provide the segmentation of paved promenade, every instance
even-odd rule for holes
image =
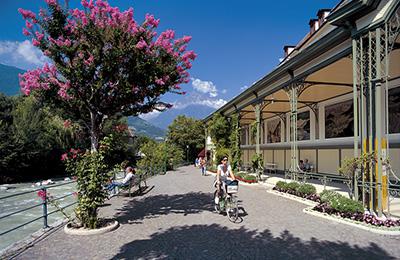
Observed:
[[[324,219],[304,214],[302,210],[306,205],[267,193],[265,186],[240,186],[238,196],[241,201],[239,206],[243,207],[241,223],[230,223],[227,217],[213,212],[212,203],[212,188],[213,176],[202,176],[199,169],[189,166],[162,176],[157,176],[147,183],[153,188],[145,195],[133,198],[123,197],[113,197],[101,211],[101,215],[117,218],[121,225],[118,229],[110,233],[96,236],[70,236],[59,230],[47,237],[15,258],[20,259],[163,259],[167,258],[174,259],[400,259],[400,237],[392,237],[375,234],[355,228],[338,224]]]

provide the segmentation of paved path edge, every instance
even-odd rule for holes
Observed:
[[[275,195],[292,200],[302,203],[306,205],[314,207],[314,206],[318,205],[318,203],[310,200],[293,195],[287,193],[281,192],[274,190],[267,190],[267,194],[268,193]]]
[[[371,226],[367,226],[367,225],[362,223],[347,219],[336,216],[328,215],[327,213],[323,213],[316,211],[312,209],[314,207],[310,207],[303,209],[303,213],[322,218],[339,223],[344,224],[351,226],[371,232],[384,235],[396,236],[400,236],[400,231],[399,229],[393,230],[384,229]]]

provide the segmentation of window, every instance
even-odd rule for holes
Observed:
[[[267,142],[270,143],[276,143],[281,142],[281,120],[278,118],[273,120],[267,121],[267,133],[268,131],[267,138]]]
[[[325,138],[330,138],[349,137],[354,136],[354,127],[353,125],[354,121],[353,100],[349,100],[347,101],[328,106],[325,107]]]
[[[389,110],[389,133],[400,133],[400,87],[395,87],[397,88],[390,89],[389,92],[389,106],[388,104]]]
[[[298,113],[297,118],[297,132],[298,140],[310,140],[310,113],[309,111],[305,111],[307,112]]]

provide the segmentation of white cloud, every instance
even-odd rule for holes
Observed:
[[[217,88],[212,81],[203,81],[199,79],[192,78],[192,84],[193,88],[199,92],[204,93],[209,93],[210,97],[216,97],[218,94]]]
[[[24,69],[31,69],[40,66],[42,66],[45,62],[49,62],[48,58],[37,48],[33,46],[31,42],[26,40],[22,42],[14,41],[16,42],[10,41],[0,41],[0,63],[6,64]]]
[[[240,88],[241,92],[242,91],[247,89],[248,88],[250,87],[246,85]]]
[[[227,92],[226,88],[225,90],[224,88],[221,92],[222,94],[226,94]]]
[[[159,116],[162,112],[161,112],[157,110],[153,110],[153,111],[148,113],[139,115],[139,117],[147,121],[148,120],[150,120]]]
[[[227,103],[227,101],[223,99],[203,99],[198,101],[197,104],[203,105],[217,109],[221,107]]]

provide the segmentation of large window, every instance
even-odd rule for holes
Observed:
[[[267,138],[267,142],[270,143],[276,143],[281,142],[281,120],[278,118],[273,120],[267,121],[267,132],[268,130]]]
[[[353,113],[354,115],[353,106],[353,100],[349,100],[347,101],[328,106],[325,107],[325,138],[330,138],[349,137],[354,136],[354,128],[353,124],[354,122],[353,117],[354,119]]]
[[[305,111],[307,112],[298,113],[297,118],[297,130],[298,140],[310,140],[310,113],[309,111]]]
[[[390,89],[389,92],[389,133],[400,133],[400,87],[395,87],[397,88]]]
[[[248,127],[249,126],[245,125],[241,127],[241,140],[240,140],[242,145],[246,145],[248,144],[247,141],[247,137]]]

